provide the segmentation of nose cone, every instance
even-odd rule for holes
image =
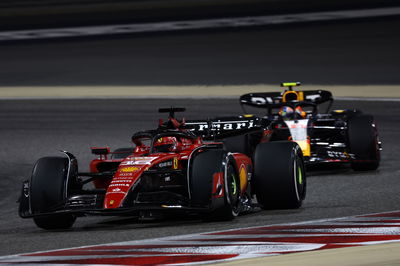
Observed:
[[[110,184],[107,189],[103,206],[106,209],[110,209],[117,208],[122,206],[126,197],[130,191],[132,186],[137,182],[139,182],[139,178],[142,173],[148,168],[148,165],[120,165]]]
[[[107,193],[106,198],[104,202],[104,208],[106,209],[110,209],[117,208],[121,206],[124,199],[125,199],[126,193],[117,193],[110,195],[112,194]]]

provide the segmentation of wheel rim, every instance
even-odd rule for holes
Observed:
[[[299,184],[302,185],[303,183],[303,175],[301,169],[301,168],[299,165],[297,168],[297,179]]]
[[[238,215],[239,192],[237,179],[231,164],[228,168],[227,193],[228,204],[231,206],[233,215]]]
[[[294,180],[296,196],[299,201],[303,199],[304,189],[305,181],[305,177],[301,160],[300,162],[298,157],[294,161],[293,169],[294,175]]]

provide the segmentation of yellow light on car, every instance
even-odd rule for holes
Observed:
[[[302,84],[299,82],[287,82],[285,83],[281,83],[281,87],[292,87],[299,86]]]

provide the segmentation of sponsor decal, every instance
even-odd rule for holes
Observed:
[[[119,174],[118,172],[117,178],[120,177],[131,177],[135,174],[133,173],[131,173],[136,171],[138,170],[135,170],[131,172],[124,172],[121,173],[121,170]]]
[[[115,186],[122,187],[129,187],[130,185],[131,184],[116,183],[112,183],[114,184],[110,184],[109,187],[117,187]]]
[[[267,104],[280,103],[280,98],[265,97],[257,96],[253,96],[255,97],[251,97],[250,100],[251,104],[256,105],[260,105],[262,106]]]
[[[306,99],[309,100],[314,101],[321,98],[321,95],[317,94],[313,94],[315,95],[306,95]]]
[[[129,183],[133,181],[130,179],[123,179],[121,180],[114,180],[113,179],[112,184],[117,183],[121,183],[125,182]]]
[[[211,125],[211,129],[218,130],[238,130],[243,129],[250,128],[254,127],[254,121],[252,120],[245,120],[241,121],[222,121],[212,122]],[[196,123],[190,124],[192,123],[185,123],[188,125],[194,125],[195,127],[196,128],[192,130],[201,131],[205,131],[205,130],[209,129],[209,127],[208,123]]]
[[[169,161],[165,161],[160,163],[157,165],[159,168],[163,168],[172,166],[173,164],[173,163],[170,159]]]
[[[130,160],[122,162],[121,165],[135,165],[152,164],[150,163],[159,157],[132,157]]]
[[[120,172],[134,172],[140,170],[140,168],[136,167],[127,167],[119,169]]]
[[[328,150],[327,153],[328,157],[332,158],[345,159],[355,159],[355,156],[352,154],[348,154],[347,152],[335,151]]]

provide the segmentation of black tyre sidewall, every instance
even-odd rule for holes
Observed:
[[[76,216],[71,214],[53,214],[55,215],[44,216],[34,217],[34,223],[40,228],[48,230],[65,229],[71,228],[76,219]]]
[[[40,159],[39,159],[34,168],[31,179],[30,194],[31,209],[34,215],[38,215],[42,213],[50,213],[62,207],[63,203],[65,202],[66,192],[66,185],[69,160],[63,157],[45,157]],[[71,227],[77,217],[71,214],[51,214],[53,215],[35,216],[34,221],[38,227],[45,229],[63,229]]]
[[[212,199],[213,179],[213,175],[218,172],[224,172],[225,170],[222,162],[226,161],[227,175],[232,175],[236,178],[237,192],[238,194],[234,197],[239,197],[240,191],[240,186],[238,176],[234,165],[233,160],[228,159],[228,154],[222,150],[207,150],[197,155],[193,160],[191,171],[190,186],[191,184],[191,200],[193,205],[198,206],[209,206],[210,212],[204,218],[207,220],[230,220],[238,215],[238,210],[239,198],[234,199],[229,188],[229,184],[225,184],[223,203],[215,205]],[[237,204],[236,206],[232,206],[232,204]]]
[[[369,115],[359,115],[351,117],[348,121],[348,144],[350,153],[355,155],[355,161],[351,163],[354,170],[374,170],[378,168],[380,160],[380,153],[378,145],[378,136],[376,127],[374,127],[374,120],[373,116]],[[359,162],[359,160],[365,160],[365,162]]]
[[[293,142],[283,141],[278,141],[269,143],[260,143],[256,150],[254,162],[254,187],[258,202],[266,209],[276,209],[299,208],[306,195],[306,177],[304,169],[304,164],[302,159],[301,150],[297,144]],[[296,163],[296,168],[300,168],[302,179],[301,185],[297,174],[294,173]]]

